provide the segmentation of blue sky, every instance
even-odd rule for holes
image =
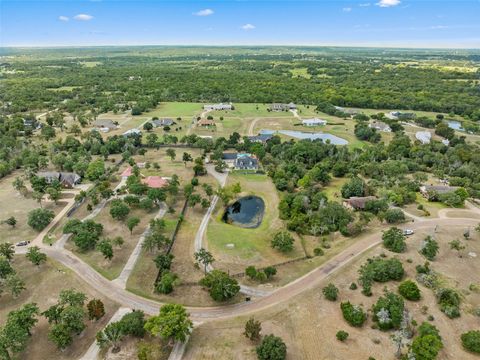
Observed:
[[[324,1],[320,0],[300,1],[273,0],[269,1],[230,0],[204,1],[121,0],[43,1],[0,0],[0,46],[61,46],[166,44],[165,45],[321,45],[356,46],[428,47],[480,48],[480,0],[378,0]]]

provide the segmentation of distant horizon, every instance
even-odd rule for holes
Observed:
[[[236,1],[232,0],[184,0],[180,1],[164,0],[153,1],[147,0],[2,0],[0,4],[0,46],[14,48],[32,48],[114,46],[313,46],[436,49],[480,49],[480,24],[477,17],[480,12],[480,0],[446,0],[442,1],[412,0],[283,0],[279,1],[257,0]]]

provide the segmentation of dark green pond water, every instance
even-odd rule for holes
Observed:
[[[227,208],[222,218],[223,222],[245,228],[257,228],[261,223],[263,218],[265,207],[263,199],[256,196],[248,196],[239,199],[229,206]]]

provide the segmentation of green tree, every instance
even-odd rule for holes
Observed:
[[[199,251],[194,254],[195,260],[199,263],[203,264],[205,275],[207,272],[207,267],[215,261],[215,260],[212,254],[207,250],[203,248],[202,247]]]
[[[15,228],[15,227],[17,223],[17,221],[15,217],[11,216],[4,221],[5,223],[13,228]]]
[[[272,249],[273,248],[285,253],[290,252],[294,249],[293,248],[294,240],[290,233],[286,231],[282,231],[275,234],[271,242]]]
[[[400,209],[389,209],[385,211],[384,216],[384,217],[387,222],[387,223],[392,224],[401,222],[405,221],[405,216],[404,212]]]
[[[285,344],[281,338],[271,334],[264,337],[260,345],[256,348],[256,352],[259,360],[282,360],[286,359],[287,348]]]
[[[393,252],[400,253],[404,252],[406,249],[405,235],[404,235],[402,230],[395,227],[392,227],[383,233],[382,238],[384,246],[389,250]]]
[[[1,256],[0,257],[0,279],[4,279],[9,275],[13,273],[15,273],[15,271],[12,267],[10,263],[5,257]]]
[[[97,243],[96,248],[101,252],[105,259],[111,260],[113,257],[114,256],[113,249],[111,242],[106,239],[103,240]]]
[[[145,315],[143,311],[137,310],[133,310],[133,311],[124,315],[119,322],[121,325],[123,334],[133,336],[141,338],[145,335],[145,330],[144,326],[146,321],[145,320]]]
[[[115,219],[119,221],[121,221],[125,220],[128,215],[130,211],[130,209],[127,204],[126,205],[123,201],[120,201],[112,203],[110,209],[110,215]]]
[[[442,341],[435,335],[426,335],[424,336],[419,336],[414,339],[411,347],[411,351],[414,355],[416,360],[435,360],[440,350],[442,349],[443,345]]]
[[[199,283],[209,289],[210,296],[216,301],[225,301],[233,297],[240,291],[240,287],[235,279],[231,278],[228,274],[222,271],[218,270],[213,270],[204,277]]]
[[[349,337],[349,333],[345,331],[341,330],[337,332],[336,335],[337,340],[344,342]]]
[[[117,353],[120,349],[119,343],[120,343],[124,336],[120,322],[114,322],[107,325],[104,330],[97,332],[96,339],[97,343],[101,348],[106,349],[112,347],[112,353]]]
[[[30,227],[39,232],[43,230],[51,222],[54,217],[54,215],[53,211],[45,209],[39,208],[40,209],[35,209],[30,211],[28,214],[28,218],[27,222]]]
[[[325,287],[324,287],[322,291],[325,298],[330,301],[336,301],[338,297],[338,293],[339,291],[337,287],[332,283],[330,283]]]
[[[410,280],[405,280],[400,284],[398,288],[399,292],[402,296],[408,300],[415,301],[419,300],[421,297],[421,292],[416,283]]]
[[[427,236],[423,241],[421,246],[420,253],[426,258],[431,261],[433,261],[438,253],[439,248],[438,244],[439,243],[430,236]]]
[[[167,270],[162,272],[161,278],[155,286],[156,293],[157,292],[163,294],[169,294],[173,292],[175,283],[177,279],[177,276],[171,272]]]
[[[170,254],[160,254],[155,257],[154,261],[156,266],[159,271],[169,270],[171,267],[172,262],[174,258],[174,255]]]
[[[13,259],[15,252],[14,247],[12,243],[7,242],[5,243],[1,243],[0,246],[0,255],[5,257],[8,261],[11,261]]]
[[[344,319],[351,325],[355,327],[360,327],[363,325],[366,320],[367,316],[366,314],[360,306],[351,304],[348,300],[348,302],[345,302],[341,303],[341,308]]]
[[[131,235],[132,233],[134,228],[140,223],[140,219],[137,217],[131,217],[127,219],[127,226],[130,231]]]
[[[46,189],[46,193],[49,195],[50,200],[54,201],[55,204],[57,204],[61,196],[61,191],[54,187],[50,187]]]
[[[5,285],[7,289],[11,292],[13,298],[17,298],[20,294],[22,291],[26,289],[25,284],[25,282],[21,279],[20,279],[16,273],[11,273],[6,277],[5,281]]]
[[[245,327],[244,334],[249,340],[254,341],[258,341],[260,338],[261,329],[262,329],[260,321],[254,319],[254,317],[252,317],[246,322]]]
[[[366,193],[366,186],[364,182],[361,178],[357,177],[354,177],[351,179],[343,185],[341,190],[342,196],[345,199],[356,196],[359,197],[364,196]]]
[[[185,168],[188,162],[192,162],[193,160],[192,156],[189,153],[185,152],[184,151],[182,158],[183,163],[184,161],[185,166]]]
[[[176,154],[175,150],[170,148],[166,150],[166,155],[170,158],[172,162],[175,160]]]
[[[90,163],[85,173],[85,176],[88,180],[93,181],[100,179],[105,173],[105,165],[103,160],[99,159],[96,160],[91,162]]]
[[[42,263],[46,262],[47,258],[46,254],[41,252],[39,247],[37,246],[33,246],[28,249],[25,257],[35,265],[39,266]]]
[[[462,344],[465,349],[473,353],[480,354],[480,331],[478,330],[473,330],[462,334],[461,337]]]
[[[189,317],[189,315],[183,306],[178,304],[165,304],[160,309],[159,315],[150,317],[145,324],[145,329],[154,336],[158,336],[162,338],[170,341],[174,340],[184,342],[187,338],[191,331],[193,324]]]

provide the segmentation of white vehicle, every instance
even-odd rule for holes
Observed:
[[[414,231],[410,229],[404,229],[403,232],[404,235],[407,236],[414,234]]]
[[[22,241],[20,242],[19,242],[15,245],[18,246],[25,246],[29,244],[31,242],[29,241]]]

